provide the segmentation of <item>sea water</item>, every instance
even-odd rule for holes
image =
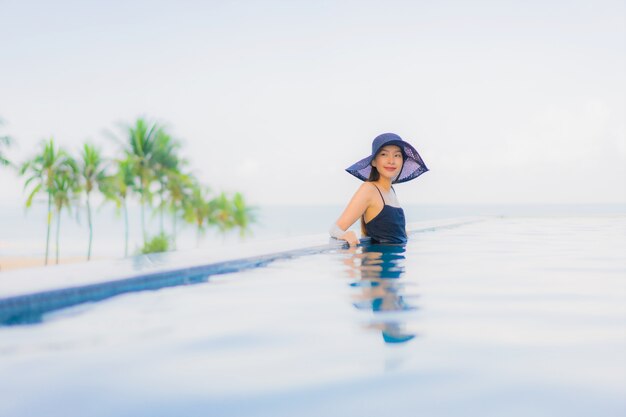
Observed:
[[[207,283],[125,295],[48,314],[42,324],[0,328],[0,415],[5,416],[307,416],[374,416],[387,415],[468,416],[623,416],[626,410],[626,216],[556,216],[492,218],[462,226],[413,234],[406,246],[342,248],[330,252],[274,262],[268,266],[210,278]]]
[[[256,207],[253,211],[255,221],[250,224],[249,231],[242,237],[236,229],[222,235],[211,227],[199,234],[193,226],[177,220],[176,250],[217,247],[226,244],[237,244],[242,241],[261,240],[325,233],[345,208],[340,205],[315,205],[301,206],[275,205]],[[626,214],[626,204],[533,205],[529,204],[492,205],[444,204],[405,205],[407,222],[470,216],[545,216]],[[0,205],[0,257],[43,257],[45,252],[46,234],[46,208],[40,203],[27,210],[20,207]],[[94,224],[92,258],[123,258],[125,233],[122,213],[110,205],[95,205],[93,210]],[[85,210],[63,213],[59,238],[60,258],[77,258],[86,256],[89,234]],[[140,208],[132,205],[129,210],[129,255],[138,253],[142,245],[142,237]],[[152,236],[159,234],[161,221],[159,213],[146,212],[147,235]],[[166,234],[173,236],[173,222],[170,214],[166,212],[163,217],[163,228]],[[50,257],[54,259],[56,244],[56,223],[53,222],[50,243]],[[358,230],[358,222],[352,227]]]

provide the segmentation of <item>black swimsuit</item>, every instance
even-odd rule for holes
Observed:
[[[391,206],[386,204],[383,196],[378,187],[374,184],[380,195],[384,205],[382,210],[372,219],[366,223],[363,215],[363,219],[367,235],[371,238],[373,243],[381,243],[402,244],[407,242],[406,225],[404,213],[402,208]]]

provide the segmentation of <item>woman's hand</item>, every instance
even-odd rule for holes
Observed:
[[[355,246],[359,243],[359,239],[354,231],[349,230],[342,236],[341,237],[342,240],[346,240],[350,245],[351,246]]]

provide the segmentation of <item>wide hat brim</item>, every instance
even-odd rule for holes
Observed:
[[[416,149],[407,142],[394,135],[397,139],[393,139],[383,142],[373,150],[372,154],[358,161],[346,169],[347,172],[363,181],[368,181],[372,168],[371,163],[382,146],[390,145],[395,145],[400,147],[404,156],[404,161],[403,166],[398,176],[393,182],[394,184],[406,182],[416,178],[428,170],[425,164]]]

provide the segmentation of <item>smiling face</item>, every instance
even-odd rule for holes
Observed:
[[[377,170],[380,175],[391,180],[395,179],[401,171],[403,164],[403,155],[399,146],[393,145],[386,145],[381,148],[371,163]]]

